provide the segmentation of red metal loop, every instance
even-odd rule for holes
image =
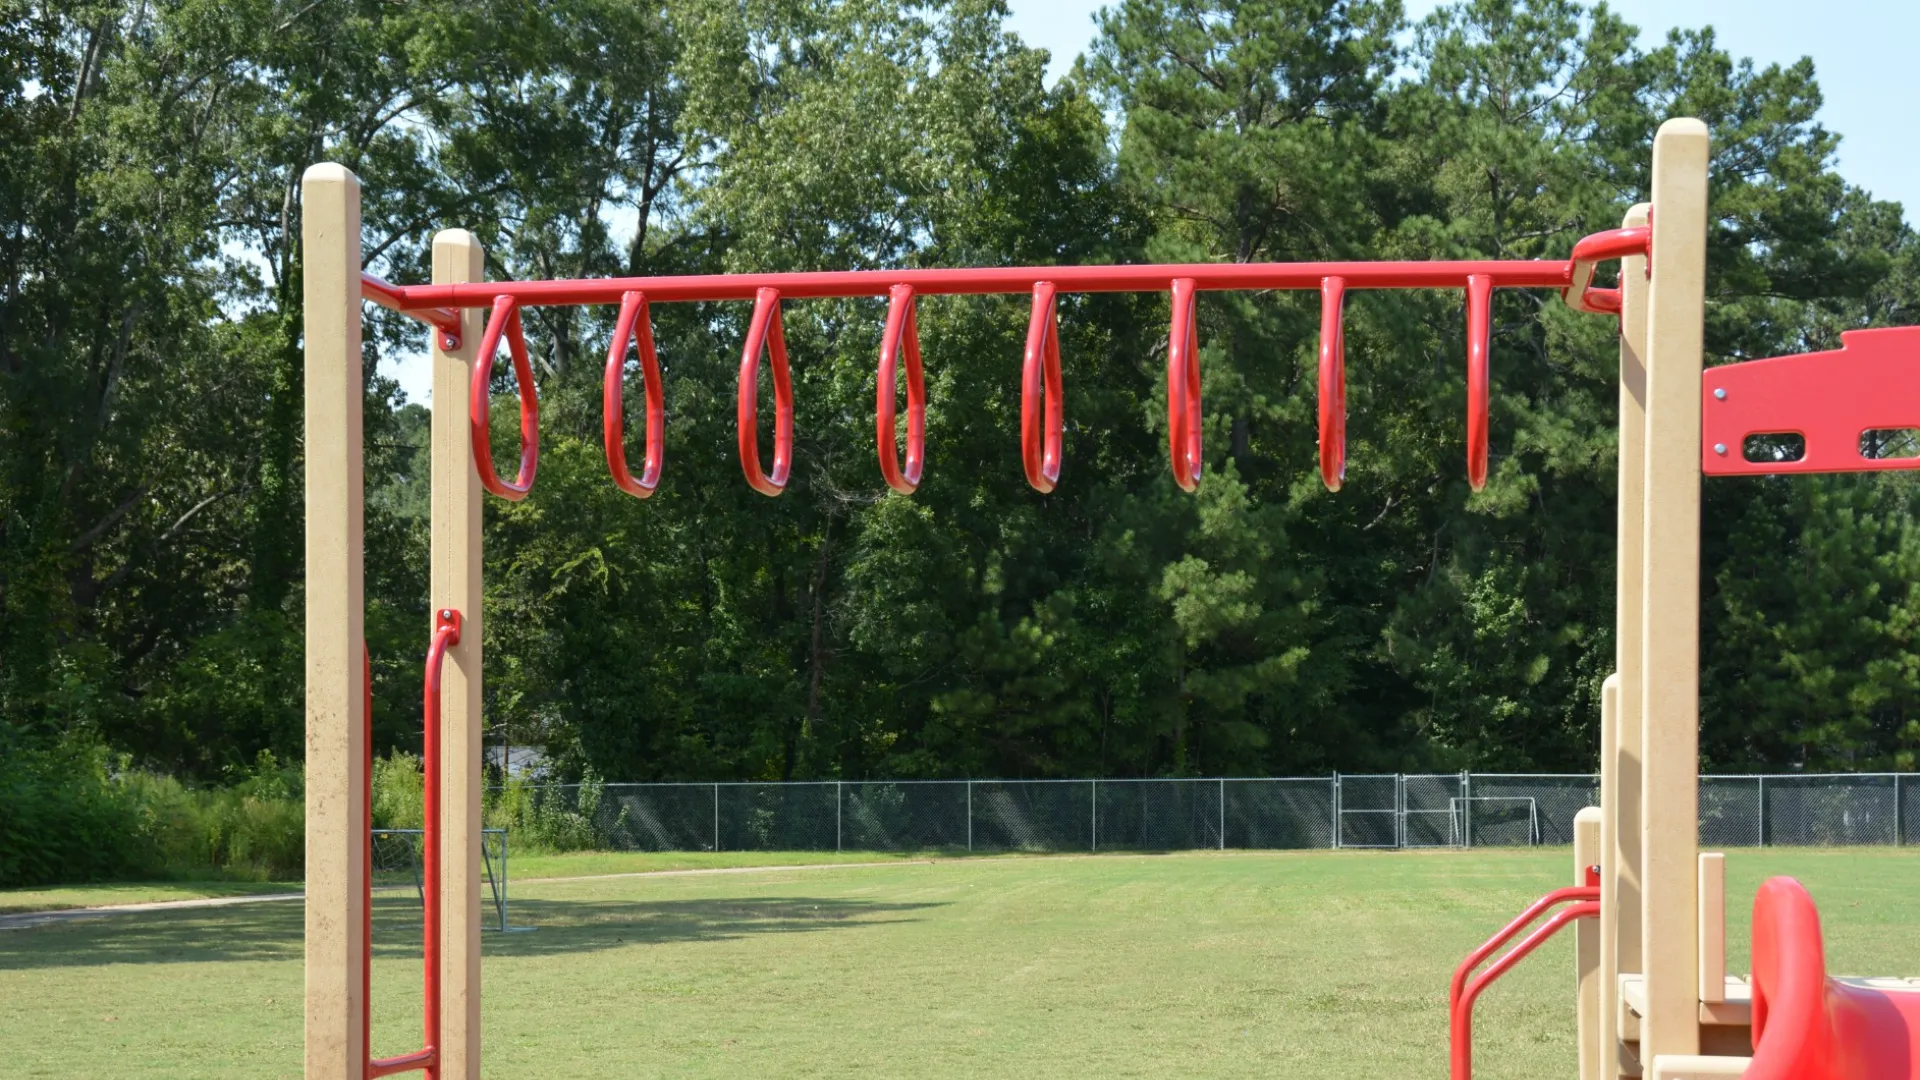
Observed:
[[[1321,313],[1317,391],[1320,470],[1324,486],[1330,491],[1338,491],[1343,484],[1346,466],[1345,448],[1346,428],[1346,391],[1343,312],[1346,280],[1336,276],[1323,279],[1321,286]]]
[[[740,366],[737,403],[738,444],[743,470],[750,487],[764,495],[777,496],[784,490],[790,476],[793,438],[793,401],[786,350],[780,315],[780,292],[774,288],[760,288],[757,293],[754,311]],[[757,434],[757,401],[759,362],[763,348],[770,354],[776,413],[774,460],[771,475],[762,473]]]
[[[1030,486],[1043,493],[1051,492],[1057,486],[1062,460],[1063,402],[1054,282],[1047,281],[1035,282],[1023,364],[1021,423],[1023,468]],[[1044,385],[1044,432],[1041,396]]]
[[[470,420],[473,454],[480,481],[488,492],[513,502],[525,498],[534,481],[538,462],[538,402],[517,304],[511,296],[501,295],[493,300],[492,311],[473,365],[470,389]],[[493,360],[503,333],[507,338],[519,393],[521,458],[516,480],[510,484],[500,479],[493,463],[490,436],[491,379]]]
[[[1487,275],[1471,275],[1467,287],[1467,447],[1469,484],[1474,491],[1482,490],[1487,482],[1489,462],[1491,301],[1493,282]]]
[[[1167,391],[1170,458],[1176,483],[1185,491],[1195,491],[1202,473],[1203,450],[1200,367],[1198,351],[1196,309],[1197,300],[1196,283],[1192,278],[1176,278],[1171,283],[1172,314],[1167,365]]]
[[[1651,226],[1637,226],[1606,231],[1585,237],[1575,244],[1569,264],[1570,285],[1562,294],[1566,302],[1576,310],[1592,313],[1620,314],[1620,296],[1618,290],[1592,288],[1592,283],[1599,262],[1641,255],[1651,256]]]
[[[913,494],[921,479],[924,460],[925,419],[925,394],[920,349],[918,341],[913,285],[897,284],[889,292],[889,310],[879,355],[876,404],[876,433],[880,468],[886,484],[902,494]],[[899,465],[896,452],[896,411],[897,357],[903,353],[906,361],[908,426],[904,470]]]
[[[646,499],[657,488],[663,468],[664,416],[663,391],[646,298],[642,292],[624,293],[613,340],[610,344],[603,379],[603,440],[608,468],[616,485],[624,492]],[[626,458],[624,432],[623,385],[627,345],[636,335],[645,393],[646,433],[646,452],[642,475],[637,479],[630,473]]]

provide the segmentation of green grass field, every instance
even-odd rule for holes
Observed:
[[[513,888],[514,920],[538,931],[485,937],[486,1072],[497,1077],[1065,1077],[1438,1076],[1444,1069],[1446,979],[1458,958],[1530,899],[1571,877],[1570,855],[1565,851],[1243,853],[987,859],[703,875],[523,880]],[[250,1077],[297,1075],[301,1033],[300,904],[287,902],[109,918],[0,933],[0,1058],[7,1076]],[[1920,854],[1885,850],[1731,852],[1731,949],[1744,964],[1747,903],[1759,881],[1774,872],[1799,875],[1821,902],[1835,971],[1920,974],[1920,936],[1912,933]],[[1481,1077],[1572,1077],[1571,944],[1557,942],[1524,965],[1482,1002]],[[375,1050],[399,1053],[417,1042],[417,906],[393,895],[378,903]]]

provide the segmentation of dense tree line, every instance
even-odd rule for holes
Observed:
[[[1715,363],[1835,344],[1842,329],[1917,321],[1916,242],[1900,211],[1842,178],[1811,65],[1736,62],[1705,29],[1676,31],[1651,50],[1615,15],[1568,0],[1465,0],[1411,25],[1393,0],[1121,0],[1102,15],[1096,47],[1055,87],[994,0],[481,0],[81,0],[0,4],[0,753],[83,742],[198,779],[302,749],[299,176],[311,161],[340,160],[364,178],[369,268],[424,281],[432,230],[464,225],[484,240],[492,277],[1190,260],[1558,257],[1646,195],[1651,133],[1669,115],[1702,116],[1714,137],[1708,349]],[[1493,480],[1474,494],[1464,479],[1464,311],[1456,293],[1359,294],[1349,302],[1350,469],[1344,491],[1327,493],[1314,472],[1317,296],[1208,293],[1199,303],[1209,460],[1197,495],[1177,491],[1165,466],[1165,296],[1069,296],[1061,307],[1068,429],[1060,490],[1042,497],[1021,482],[1016,435],[1023,298],[932,298],[919,305],[930,401],[927,480],[912,498],[885,493],[873,457],[872,380],[884,305],[872,300],[788,304],[800,443],[792,487],[770,501],[742,483],[729,412],[747,305],[655,306],[668,412],[666,480],[644,503],[609,484],[599,445],[599,376],[613,310],[529,310],[543,418],[540,483],[526,502],[487,507],[489,735],[619,778],[1250,774],[1375,769],[1590,769],[1601,681],[1613,660],[1614,326],[1537,292],[1497,297]],[[1912,483],[1885,475],[1708,485],[1704,753],[1712,768],[1913,768],[1920,743],[1920,546]],[[377,370],[425,347],[417,326],[370,309],[366,352],[369,620],[381,745],[418,745],[418,660],[426,642],[425,413]]]

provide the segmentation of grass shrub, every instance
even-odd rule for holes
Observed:
[[[161,861],[141,835],[139,807],[129,793],[110,776],[107,753],[102,747],[78,745],[0,753],[0,887],[97,881],[157,870]]]
[[[620,819],[609,825],[601,821],[600,808],[605,782],[589,767],[569,800],[566,787],[510,778],[503,786],[489,791],[484,811],[485,827],[509,829],[515,852],[548,853],[593,850],[609,847],[610,834],[621,827]],[[619,813],[624,820],[624,807]]]
[[[209,789],[191,789],[174,778],[150,773],[129,773],[119,781],[140,810],[142,832],[151,843],[167,876],[211,876],[261,880],[299,878],[304,868],[304,809],[303,774],[297,766],[282,765],[269,753],[263,752],[253,767],[231,786]]]

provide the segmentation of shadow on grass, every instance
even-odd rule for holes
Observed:
[[[483,935],[484,956],[523,957],[595,951],[634,945],[731,940],[751,935],[812,932],[911,922],[916,912],[945,905],[937,903],[884,903],[836,898],[762,897],[659,901],[515,900],[511,908],[514,924],[538,927],[535,933]],[[173,911],[54,924],[0,933],[0,970],[121,964],[298,961],[302,956],[303,909],[300,903],[286,902],[213,909]],[[418,904],[402,898],[379,898],[375,904],[374,950],[379,960],[419,956]],[[492,917],[491,907],[483,904],[483,917]]]

